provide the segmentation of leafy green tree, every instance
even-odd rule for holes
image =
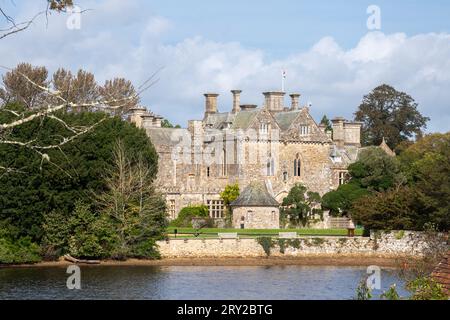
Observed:
[[[379,192],[357,199],[353,204],[350,211],[352,218],[358,223],[362,225],[368,230],[421,230],[427,221],[425,216],[420,217],[419,213],[422,209],[419,203],[416,202],[417,195],[414,190],[407,187],[402,187],[397,189],[393,189],[388,192]]]
[[[104,258],[111,257],[111,253],[117,241],[117,235],[110,221],[107,220],[92,211],[91,207],[81,202],[78,202],[75,207],[74,211],[68,220],[68,224],[70,227],[70,234],[67,239],[68,245],[68,252],[73,256],[81,258]],[[104,237],[106,232],[109,237]]]
[[[240,193],[240,189],[238,184],[233,184],[235,185],[227,185],[224,190],[220,195],[221,199],[224,201],[224,205],[228,207],[229,205],[239,197]]]
[[[450,133],[444,134],[434,134],[425,137],[404,151],[399,157],[400,165],[408,180],[409,185],[415,188],[417,193],[416,201],[420,203],[423,207],[421,214],[432,223],[440,230],[449,230],[450,226]]]
[[[424,230],[431,224],[436,230],[447,231],[450,227],[450,205],[448,199],[450,199],[450,133],[427,136],[403,151],[398,158],[398,166],[402,173],[402,183],[390,183],[396,179],[392,174],[386,178],[371,180],[371,186],[384,186],[377,189],[382,192],[373,194],[355,201],[351,210],[353,218],[357,220],[367,228],[374,229],[381,229]],[[395,174],[396,170],[390,172]],[[393,168],[395,166],[386,166]],[[386,189],[387,185],[391,187]]]
[[[322,199],[322,209],[329,210],[331,215],[336,217],[343,216],[347,216],[351,207],[356,200],[368,194],[369,192],[356,183],[348,183],[340,186],[337,190],[329,192],[324,195]]]
[[[350,165],[348,169],[349,170],[350,180],[347,184],[341,185],[337,190],[331,191],[324,195],[322,201],[322,208],[329,211],[332,216],[347,216],[354,202],[362,197],[367,195],[375,191],[383,191],[402,184],[405,180],[405,176],[401,173],[397,159],[388,155],[378,147],[369,147],[362,150],[359,155],[358,161]]]
[[[181,128],[181,126],[179,125],[174,126],[168,119],[163,119],[161,123],[162,128]]]
[[[375,145],[379,145],[382,141],[383,137],[386,138],[387,143],[393,150],[401,142],[411,139],[414,135],[417,137],[421,137],[425,128],[429,118],[423,116],[418,110],[418,105],[410,95],[396,90],[388,85],[384,84],[377,87],[370,93],[364,97],[355,115],[355,120],[363,122],[362,142],[364,146]]]
[[[100,194],[107,190],[107,185],[105,179],[105,172],[111,169],[114,164],[113,155],[113,147],[116,139],[121,138],[130,155],[136,155],[140,154],[151,170],[150,176],[155,177],[157,169],[157,154],[151,142],[144,131],[122,120],[118,117],[108,117],[92,131],[63,146],[59,149],[45,150],[49,161],[44,161],[40,154],[36,150],[14,145],[0,144],[0,166],[17,168],[17,171],[7,174],[0,174],[0,225],[4,232],[14,239],[30,236],[33,241],[40,242],[43,236],[43,215],[55,211],[68,216],[74,211],[77,200],[81,200],[85,203],[90,204],[94,202],[92,194]],[[62,123],[51,118],[44,118],[35,120],[15,129],[8,133],[10,137],[18,141],[26,142],[34,139],[45,145],[70,134]],[[87,112],[83,113],[61,113],[58,117],[77,126],[87,126],[105,118],[105,114],[101,113]],[[0,112],[0,124],[5,118],[10,116],[7,112]]]
[[[378,191],[383,191],[405,182],[405,177],[400,171],[399,165],[397,159],[386,154],[381,148],[375,147],[370,147],[362,150],[359,155],[358,161],[352,164],[348,168],[351,178],[351,182],[358,185],[362,188]]]
[[[301,184],[296,184],[290,191],[287,197],[283,199],[282,205],[283,207],[281,212],[283,217],[290,217],[291,222],[298,226],[302,225],[306,226],[309,220],[316,214],[320,214],[321,210],[317,208],[320,205],[321,199],[320,195],[318,193],[307,191],[307,188]]]
[[[228,185],[226,186],[224,191],[220,194],[221,199],[224,201],[224,205],[226,210],[226,219],[227,225],[231,226],[232,222],[232,214],[230,204],[238,198],[240,194],[239,184],[236,184],[232,185]]]
[[[325,114],[321,120],[320,124],[324,125],[327,128],[324,130],[329,131],[333,131],[331,122]]]
[[[14,264],[35,263],[41,261],[39,244],[33,243],[29,237],[26,237],[14,240],[7,238],[0,238],[0,264]]]

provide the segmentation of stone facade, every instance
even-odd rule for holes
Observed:
[[[344,180],[348,165],[356,160],[360,146],[360,123],[355,123],[339,118],[333,120],[333,135],[317,124],[311,116],[307,106],[301,107],[299,94],[290,94],[292,101],[290,106],[285,106],[285,92],[264,92],[264,104],[259,107],[255,105],[240,105],[241,90],[233,90],[233,106],[227,108],[230,112],[219,112],[218,94],[206,93],[205,114],[203,120],[190,120],[186,129],[161,128],[161,118],[138,108],[131,112],[130,121],[145,129],[154,144],[159,155],[157,185],[160,191],[166,195],[170,218],[176,218],[179,211],[187,205],[205,204],[209,206],[211,217],[220,220],[223,216],[224,210],[219,196],[227,185],[238,183],[242,190],[254,181],[263,181],[271,194],[279,203],[296,183],[302,183],[310,190],[323,194],[338,187]]]

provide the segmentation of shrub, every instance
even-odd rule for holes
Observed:
[[[262,247],[267,256],[268,257],[269,257],[271,253],[271,249],[275,246],[275,242],[273,241],[271,237],[258,237],[256,240]]]
[[[189,206],[182,209],[179,214],[177,219],[172,222],[171,225],[175,227],[182,227],[191,228],[192,226],[192,219],[195,218],[203,218],[207,219],[209,218],[209,214],[208,207],[203,205],[199,205],[201,206]]]
[[[4,238],[0,239],[0,264],[13,264],[36,263],[41,261],[40,252],[40,247],[36,244],[31,242],[30,237],[25,237],[15,241],[16,242]]]

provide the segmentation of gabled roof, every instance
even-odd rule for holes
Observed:
[[[231,207],[279,207],[279,204],[269,192],[265,184],[261,182],[252,182],[244,189],[240,195],[235,201],[230,204]]]
[[[379,147],[387,154],[390,156],[395,157],[396,155],[396,154],[387,144],[384,137],[383,138],[382,142]]]
[[[249,128],[249,127],[253,122],[253,121],[259,113],[260,112],[259,108],[254,110],[248,111],[241,111],[236,114],[232,128],[233,129],[241,129],[245,130]]]
[[[234,121],[235,115],[227,112],[228,113],[216,113],[207,115],[207,116],[204,121],[205,125],[210,128],[215,129],[222,129],[227,126],[225,125],[228,123],[233,123]]]
[[[294,121],[295,121],[301,112],[301,110],[294,110],[296,111],[280,112],[276,113],[275,116],[274,116],[281,130],[284,131],[289,129]]]

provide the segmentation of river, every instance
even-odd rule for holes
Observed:
[[[176,300],[181,299],[204,300],[227,299],[238,300],[325,300],[332,299],[336,300],[353,299],[359,282],[366,274],[366,268],[358,267],[289,266],[253,267],[194,267],[126,266],[85,266],[81,268],[81,290],[68,290],[66,284],[67,279],[70,275],[66,273],[66,268],[58,267],[0,268],[0,299],[129,299]],[[393,283],[397,284],[402,294],[407,295],[402,289],[402,282],[397,276],[395,270],[381,269],[381,282],[382,290],[375,290],[373,295],[378,296]]]

